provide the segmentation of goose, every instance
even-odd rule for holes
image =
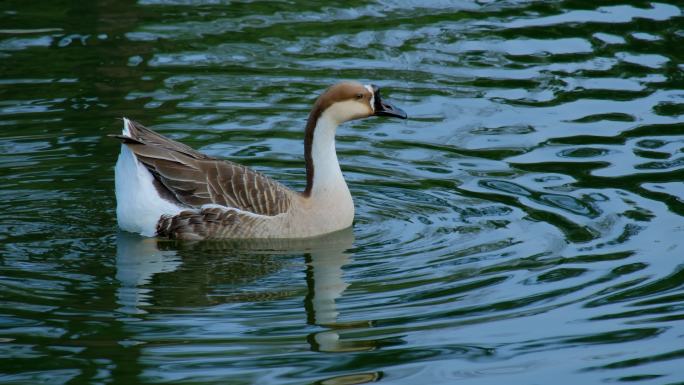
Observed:
[[[123,142],[115,168],[116,211],[118,224],[121,229],[144,236],[186,240],[221,239],[292,238],[305,238],[318,236],[351,227],[354,216],[354,203],[340,168],[335,147],[335,135],[338,125],[348,121],[373,116],[382,116],[406,119],[408,115],[404,111],[382,100],[379,87],[355,82],[343,82],[331,86],[320,95],[314,104],[306,123],[304,139],[304,156],[306,172],[306,186],[303,192],[297,192],[266,176],[240,164],[211,157],[161,135],[135,121],[124,118],[123,134],[115,136]]]

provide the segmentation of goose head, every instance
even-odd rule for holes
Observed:
[[[328,88],[316,101],[308,119],[305,134],[305,158],[307,177],[307,185],[303,194],[309,197],[314,189],[314,175],[316,175],[316,186],[323,186],[320,190],[326,190],[325,186],[330,186],[336,183],[344,186],[344,190],[348,192],[347,188],[342,176],[335,149],[335,134],[337,126],[347,121],[375,116],[385,116],[406,119],[407,115],[404,111],[384,101],[380,94],[380,89],[374,85],[365,85],[355,82],[342,82]]]
[[[385,116],[406,119],[407,115],[404,111],[382,100],[379,87],[375,85],[365,85],[355,82],[343,82],[332,86],[325,91],[317,100],[312,113],[317,119],[324,115],[336,124],[340,124],[352,120],[366,118],[372,116]]]

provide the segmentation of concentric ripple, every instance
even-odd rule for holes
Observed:
[[[507,383],[587,384],[621,382],[653,384],[682,384],[684,296],[684,199],[684,87],[684,9],[678,1],[416,1],[406,0],[309,2],[169,0],[62,3],[5,2],[0,6],[0,221],[0,382],[10,384],[188,383],[348,384],[378,382],[398,384]],[[211,155],[247,164],[300,190],[304,185],[302,129],[315,94],[342,78],[379,84],[384,96],[409,112],[409,121],[371,119],[346,124],[338,130],[337,151],[357,207],[354,228],[310,240],[181,243],[142,238],[116,230],[112,170],[120,145],[106,135],[118,132],[122,115],[133,118]]]

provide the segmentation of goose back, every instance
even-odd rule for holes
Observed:
[[[155,179],[155,186],[162,197],[189,208],[197,208],[210,204],[225,206],[260,215],[273,216],[286,212],[290,205],[293,192],[283,185],[249,168],[229,161],[216,159],[201,153],[183,144],[164,137],[136,122],[128,121],[129,136],[119,136],[140,162],[151,172]]]

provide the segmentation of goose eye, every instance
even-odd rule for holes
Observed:
[[[358,99],[362,99],[363,98],[363,94],[361,93],[357,93],[356,96],[357,101]]]

